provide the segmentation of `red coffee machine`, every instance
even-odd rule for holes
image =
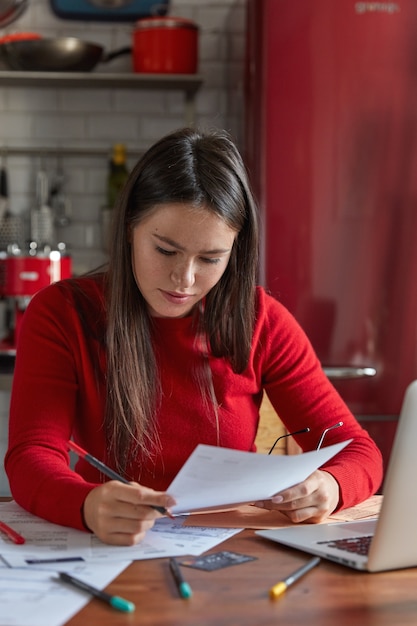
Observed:
[[[64,246],[52,249],[46,245],[41,251],[36,247],[31,248],[28,252],[24,253],[18,246],[10,246],[7,252],[0,252],[0,298],[1,312],[0,335],[0,354],[15,355],[16,348],[22,317],[32,296],[38,291],[44,287],[59,280],[70,277],[72,268],[71,257],[66,254]]]

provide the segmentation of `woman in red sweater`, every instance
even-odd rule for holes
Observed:
[[[12,392],[8,448],[5,464],[13,497],[22,507],[52,522],[92,531],[106,543],[129,545],[139,541],[160,514],[152,507],[169,507],[175,503],[165,490],[198,443],[254,451],[262,396],[265,391],[289,432],[310,428],[296,439],[303,450],[315,450],[323,431],[342,421],[344,427],[327,431],[326,445],[351,438],[352,443],[302,483],[280,493],[263,505],[283,511],[293,522],[320,521],[336,510],[359,503],[376,491],[382,481],[382,460],[377,448],[329,382],[305,334],[286,309],[256,284],[258,261],[258,216],[241,156],[228,135],[220,130],[205,134],[185,128],[163,138],[145,153],[133,170],[117,203],[108,268],[103,272],[55,283],[36,294],[27,308],[20,333]],[[67,443],[70,438],[131,482],[110,481],[82,458],[70,469]]]

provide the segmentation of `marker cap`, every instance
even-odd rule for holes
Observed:
[[[280,582],[275,585],[270,589],[269,594],[272,599],[274,599],[278,597],[283,593],[284,593],[287,588],[287,584],[284,581]]]
[[[179,590],[181,597],[182,597],[186,599],[191,598],[192,594],[192,590],[189,584],[185,582],[181,582],[179,586]]]
[[[112,607],[120,611],[127,612],[133,612],[135,609],[135,604],[118,596],[112,596],[110,600],[110,603]]]

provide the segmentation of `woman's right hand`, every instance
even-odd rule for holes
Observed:
[[[102,541],[107,544],[128,546],[136,544],[142,540],[147,530],[151,529],[156,519],[162,515],[151,506],[157,506],[168,508],[175,504],[175,499],[163,492],[158,492],[133,482],[129,485],[116,481],[109,481],[93,489],[86,497],[83,508],[84,521],[87,527]]]

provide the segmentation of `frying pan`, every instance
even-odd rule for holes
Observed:
[[[0,0],[0,28],[8,25],[20,17],[20,16],[26,9],[28,4],[28,0]]]
[[[56,38],[46,38],[8,41],[0,44],[0,55],[10,69],[20,71],[87,72],[92,70],[101,62],[107,62],[123,54],[131,54],[131,47],[126,47],[107,53],[102,46],[95,43],[83,41],[74,37],[60,37]]]

